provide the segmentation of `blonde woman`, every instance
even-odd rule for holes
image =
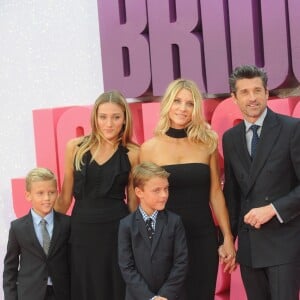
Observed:
[[[71,217],[71,236],[70,240],[71,252],[71,294],[72,300],[89,300],[93,299],[102,300],[124,300],[125,294],[125,285],[120,273],[117,261],[117,238],[118,224],[120,219],[136,208],[136,204],[129,183],[131,168],[138,163],[139,148],[131,141],[132,131],[132,122],[129,108],[124,97],[117,91],[102,93],[95,103],[91,115],[91,134],[83,137],[73,139],[68,142],[66,151],[64,179],[61,192],[56,204],[56,210],[63,212],[67,211],[74,195],[75,202]],[[124,202],[127,193],[127,204]]]
[[[226,270],[232,271],[235,266],[235,252],[232,235],[230,229],[229,220],[224,198],[221,187],[218,162],[217,141],[217,135],[204,120],[202,104],[202,97],[196,84],[192,80],[178,79],[170,83],[164,95],[161,103],[160,118],[153,138],[147,141],[141,146],[140,161],[151,161],[165,168],[170,174],[169,200],[166,207],[181,216],[186,231],[189,256],[189,269],[186,282],[187,290],[187,299],[192,300],[203,299],[207,300],[214,299],[216,281],[218,266],[218,243],[217,232],[212,215],[213,211],[223,235],[224,243],[219,249],[220,257],[226,264]]]

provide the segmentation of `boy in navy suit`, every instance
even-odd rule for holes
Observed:
[[[54,211],[53,207],[58,194],[57,189],[57,181],[55,176],[49,169],[43,168],[35,168],[30,171],[26,178],[26,198],[30,202],[32,207],[29,214],[13,221],[10,228],[6,255],[4,261],[3,284],[5,300],[66,300],[70,299],[69,292],[69,274],[68,255],[67,250],[70,231],[70,221],[69,216],[63,215]]]
[[[182,300],[186,299],[184,288],[184,284],[188,263],[188,254],[184,229],[180,217],[173,213],[165,210],[165,205],[168,198],[168,180],[169,174],[162,168],[153,163],[145,162],[133,168],[133,185],[136,195],[140,199],[140,204],[137,210],[120,221],[118,241],[119,253],[119,265],[124,279],[126,283],[126,300],[139,300],[143,299],[148,300]]]

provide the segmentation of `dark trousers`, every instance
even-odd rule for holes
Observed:
[[[299,300],[300,284],[300,262],[294,262],[296,263],[286,264],[276,266],[261,268],[252,268],[245,266],[240,266],[241,273],[248,300]]]
[[[48,285],[47,288],[45,298],[45,300],[54,300],[56,299],[54,293],[53,287],[50,285]]]

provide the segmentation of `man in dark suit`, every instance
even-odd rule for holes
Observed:
[[[26,178],[26,199],[31,202],[32,208],[28,215],[13,221],[10,228],[6,255],[4,261],[3,285],[5,300],[70,300],[69,291],[68,241],[70,232],[70,221],[69,216],[63,215],[54,211],[53,206],[57,197],[57,184],[55,176],[50,170],[43,168],[35,168],[29,172]]]
[[[238,246],[237,259],[240,264],[241,273],[247,296],[249,300],[299,300],[300,272],[300,120],[295,118],[276,114],[267,107],[267,100],[269,95],[267,87],[267,75],[264,70],[253,66],[245,65],[235,69],[229,79],[232,97],[234,101],[240,108],[244,121],[224,133],[223,140],[223,146],[225,169],[225,180],[224,191],[230,215],[232,230],[238,238]]]
[[[153,300],[185,300],[184,282],[186,274],[188,262],[188,258],[186,240],[183,225],[179,216],[164,209],[168,196],[168,179],[169,174],[162,168],[152,163],[145,162],[135,167],[133,171],[133,183],[136,194],[140,201],[139,208],[134,212],[120,221],[119,232],[119,263],[123,277],[126,283],[126,300]]]

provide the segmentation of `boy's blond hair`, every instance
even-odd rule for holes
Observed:
[[[155,177],[158,177],[168,179],[170,173],[169,173],[163,168],[151,162],[144,162],[134,167],[132,174],[133,178],[133,187],[143,188],[146,182]]]
[[[50,169],[41,167],[38,167],[33,169],[27,174],[25,182],[26,184],[26,186],[25,187],[27,192],[30,192],[31,190],[31,186],[33,182],[46,181],[53,181],[57,186],[57,181],[56,177],[52,171]]]

